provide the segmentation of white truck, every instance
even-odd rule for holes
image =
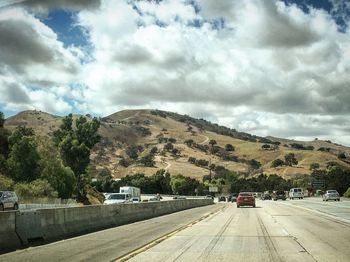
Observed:
[[[106,199],[104,202],[104,204],[108,204],[125,203],[131,203],[140,202],[141,200],[141,193],[140,188],[128,186],[123,186],[125,187],[120,187],[120,189],[119,193],[111,193],[107,195],[106,194]]]
[[[129,202],[140,202],[141,200],[141,192],[140,188],[129,186],[123,186],[125,187],[120,187],[120,189],[119,193],[122,194],[126,194],[130,195],[131,201]]]
[[[141,200],[141,192],[140,188],[128,186],[123,186],[125,187],[120,187],[120,189],[119,193],[112,193],[105,195],[106,199],[105,198],[104,204],[108,204],[125,203],[131,203],[140,202]]]

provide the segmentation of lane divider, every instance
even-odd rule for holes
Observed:
[[[215,214],[223,210],[228,207],[226,206],[223,207],[217,210],[207,214],[196,220],[164,235],[151,242],[144,245],[112,261],[117,262],[122,262],[126,261],[139,254],[153,247],[167,239],[173,236],[181,231],[193,226],[194,225]]]

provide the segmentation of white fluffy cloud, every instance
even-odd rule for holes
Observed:
[[[52,90],[56,86],[62,84],[68,85],[76,80],[76,77],[80,69],[80,63],[78,58],[68,49],[64,48],[63,43],[58,41],[56,33],[31,14],[25,11],[21,8],[14,8],[0,9],[0,87],[1,91],[0,104],[4,104],[6,110],[16,111],[26,109],[38,108],[51,112],[66,112],[72,109],[66,101],[61,97],[55,95]]]
[[[92,61],[81,66],[76,64],[77,58],[73,50],[64,49],[51,30],[41,23],[41,29],[34,32],[45,32],[51,41],[40,41],[43,51],[40,56],[17,54],[31,62],[30,67],[18,63],[9,68],[16,73],[27,70],[23,83],[28,89],[28,83],[41,83],[44,77],[40,75],[42,64],[49,70],[46,77],[58,87],[52,92],[57,97],[69,97],[72,101],[73,110],[86,111],[104,115],[126,108],[158,108],[203,117],[242,130],[261,135],[310,138],[317,136],[330,139],[336,135],[339,142],[348,143],[343,119],[350,114],[350,35],[349,31],[342,32],[328,12],[310,7],[309,13],[305,13],[295,5],[285,5],[282,1],[238,0],[222,0],[218,1],[206,0],[189,1],[185,0],[141,1],[103,1],[94,8],[78,9],[77,24],[86,29],[92,48],[91,54]],[[31,28],[39,28],[33,26],[35,18],[31,17]],[[28,93],[22,100],[31,99]],[[4,57],[9,60],[15,57]]]

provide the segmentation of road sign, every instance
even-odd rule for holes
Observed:
[[[218,192],[218,187],[209,187],[209,192]]]
[[[324,189],[325,187],[325,180],[313,180],[312,182],[311,180],[311,185],[313,189]]]

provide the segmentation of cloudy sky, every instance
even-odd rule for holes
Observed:
[[[104,116],[123,109],[156,108],[204,118],[217,123],[262,136],[269,135],[306,140],[312,140],[316,137],[350,145],[350,0],[219,0],[165,0],[151,1],[123,0],[27,0],[0,0],[0,109],[7,117],[26,109],[36,109],[63,116],[71,112]]]

